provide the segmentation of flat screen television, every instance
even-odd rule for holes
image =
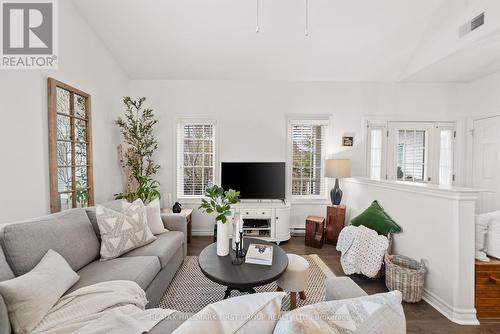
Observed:
[[[278,199],[283,200],[286,198],[285,191],[285,162],[222,162],[221,167],[221,185],[225,190],[232,189],[240,191],[240,199]]]

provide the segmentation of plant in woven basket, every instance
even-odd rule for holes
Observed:
[[[143,107],[146,98],[142,97],[137,99],[133,99],[129,97],[124,97],[123,101],[126,107],[125,116],[117,119],[114,123],[119,127],[124,139],[124,147],[121,151],[120,161],[123,168],[127,170],[136,182],[127,182],[127,188],[125,192],[115,194],[115,199],[125,199],[129,201],[133,201],[139,198],[147,203],[156,198],[160,197],[159,187],[160,183],[152,178],[161,167],[153,161],[153,155],[158,147],[157,141],[154,136],[154,126],[158,121],[155,117],[152,109]]]

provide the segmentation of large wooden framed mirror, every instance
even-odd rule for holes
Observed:
[[[48,133],[51,212],[57,212],[67,209],[94,205],[94,196],[91,123],[91,96],[80,90],[49,77],[48,82]]]

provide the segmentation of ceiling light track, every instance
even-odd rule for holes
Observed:
[[[306,37],[309,36],[309,31],[308,27],[309,23],[309,0],[305,0],[305,35]]]
[[[259,0],[256,0],[256,33],[259,33],[260,29],[259,22]]]

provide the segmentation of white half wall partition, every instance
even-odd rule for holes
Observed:
[[[347,209],[347,222],[366,208],[376,199],[384,209],[402,228],[402,233],[395,234],[392,252],[419,260],[423,259],[427,269],[424,288],[424,300],[452,321],[461,324],[478,324],[474,302],[474,238],[475,204],[479,191],[473,189],[393,181],[381,181],[362,178],[352,178],[342,180],[342,188]]]

